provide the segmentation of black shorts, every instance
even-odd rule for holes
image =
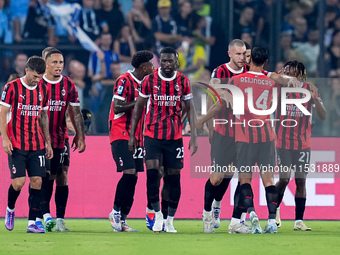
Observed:
[[[117,167],[117,172],[121,172],[124,170],[132,169],[136,169],[137,172],[143,172],[144,170],[143,163],[144,151],[143,147],[138,147],[135,152],[136,153],[131,152],[128,147],[128,140],[116,140],[111,143],[111,149],[112,155]]]
[[[287,149],[277,148],[277,162],[278,166],[286,167],[296,171],[297,172],[303,172],[307,173],[309,168],[311,151],[311,147],[303,150],[291,150]],[[284,168],[283,171],[285,170]]]
[[[53,158],[49,160],[46,160],[46,171],[50,171],[50,175],[60,175],[62,171],[62,165],[63,157],[65,149],[63,148],[53,148]]]
[[[184,151],[183,142],[182,138],[177,140],[162,140],[151,138],[146,136],[144,140],[145,151],[146,151],[145,157],[145,161],[155,159],[159,160],[159,166],[163,165],[165,169],[169,168],[174,169],[183,169]]]
[[[45,164],[46,162],[45,157],[45,153],[46,153],[45,149],[36,151],[25,151],[14,148],[11,155],[8,156],[8,160],[9,168],[11,172],[11,179],[13,179],[26,176],[26,168],[29,177],[36,177],[34,176],[43,177],[46,175],[46,168]]]
[[[70,149],[69,138],[65,139],[65,147],[63,155],[62,164],[64,166],[69,166],[70,164]]]
[[[215,131],[214,130],[213,134],[211,146],[211,157],[212,165],[224,167],[228,167],[231,163],[235,163],[236,159],[236,148],[235,139],[234,137],[224,136],[219,133]]]
[[[276,166],[275,161],[275,141],[269,141],[271,142],[250,143],[240,142],[236,142],[237,157],[236,161],[238,172],[252,172],[253,168],[255,167],[256,163],[260,171],[264,170],[269,171],[269,170],[274,171]]]

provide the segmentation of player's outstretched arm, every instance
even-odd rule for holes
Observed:
[[[318,92],[318,90],[316,86],[310,82],[307,82],[307,83],[310,87],[311,96],[314,102],[315,106],[315,110],[318,116],[322,121],[326,119],[326,117],[327,113],[325,108],[323,104],[319,99]]]
[[[134,101],[126,103],[124,101],[117,98],[114,98],[114,109],[113,109],[115,114],[118,114],[124,112],[130,112],[134,107],[136,103],[136,101]]]
[[[210,108],[205,116],[204,116],[196,123],[196,127],[198,130],[201,129],[206,122],[211,120],[217,113],[218,112],[224,107],[226,107],[226,104],[224,100],[222,101],[222,105],[218,102],[217,104],[213,104]],[[213,130],[213,126],[211,123],[211,127]]]
[[[130,138],[128,144],[130,152],[131,151],[135,151],[136,147],[136,143],[137,143],[135,135],[137,126],[142,116],[144,108],[147,102],[148,98],[140,96],[139,94],[139,96],[135,104],[131,121],[131,125]]]
[[[272,72],[274,73],[271,73],[269,78],[273,80],[276,83],[282,86],[287,87],[298,87],[300,86],[300,82],[297,78],[284,75],[283,75],[276,73]]]
[[[43,134],[45,142],[46,155],[46,159],[50,159],[53,158],[53,153],[49,131],[49,120],[47,110],[42,110],[40,114],[40,120],[39,124]]]
[[[3,148],[5,152],[9,155],[11,155],[13,150],[13,147],[11,142],[8,136],[7,131],[7,121],[6,117],[10,110],[10,108],[2,105],[0,105],[0,131],[2,139],[3,144]]]
[[[205,122],[209,121],[208,122],[209,138],[209,142],[211,143],[214,130],[212,117],[213,118],[214,116],[213,114],[211,117],[207,117],[201,124],[203,126]],[[220,79],[216,78],[212,78],[209,84],[214,87],[214,85],[217,85],[221,83]],[[210,110],[214,105],[213,99],[210,97],[208,97],[207,102],[207,108]],[[223,96],[223,90],[218,88],[215,88],[216,91],[219,96]],[[210,94],[211,92],[213,96],[216,93],[212,93],[212,92],[209,88]],[[196,124],[196,128],[201,130],[201,126],[199,129]],[[215,95],[215,100],[218,100],[216,96]],[[218,111],[214,112],[217,113],[217,112]]]
[[[220,88],[216,88],[215,85],[217,85],[221,84],[221,83],[220,79],[216,78],[212,78],[210,81],[210,85],[213,87],[215,91],[213,91],[209,88],[208,90],[214,97],[217,102],[218,99],[215,93],[217,93],[220,98],[223,98],[226,103],[226,107],[231,108],[233,108],[233,96],[227,90]],[[208,106],[209,110],[210,108],[213,104],[212,102],[213,102],[211,98],[208,98]],[[231,80],[227,83],[229,84],[233,84],[233,80]]]
[[[76,133],[75,134],[71,147],[72,147],[74,152],[77,148],[79,152],[80,153],[81,153],[85,151],[86,147],[85,141],[84,122],[83,117],[81,113],[80,106],[75,106],[69,105],[68,111],[72,124],[75,128]]]

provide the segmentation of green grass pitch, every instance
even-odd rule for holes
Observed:
[[[128,224],[139,231],[139,233],[113,232],[109,220],[99,219],[67,219],[66,223],[72,232],[64,233],[53,232],[44,234],[26,234],[27,219],[16,219],[14,231],[8,232],[3,225],[0,229],[0,255],[17,254],[56,254],[60,255],[111,254],[158,254],[162,255],[193,254],[250,254],[274,254],[339,254],[340,248],[340,221],[304,221],[312,228],[312,232],[301,232],[293,231],[294,221],[283,221],[278,233],[273,235],[266,234],[260,235],[244,235],[228,234],[227,229],[230,221],[222,221],[220,227],[215,234],[204,234],[202,230],[202,221],[196,220],[175,220],[174,224],[178,231],[178,234],[162,233],[154,233],[146,228],[144,220],[128,220]],[[265,226],[266,222],[262,220],[261,227]]]

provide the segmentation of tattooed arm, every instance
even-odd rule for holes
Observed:
[[[73,150],[74,152],[77,148],[78,149],[80,153],[84,152],[86,147],[85,141],[84,122],[83,117],[81,113],[80,106],[75,106],[69,105],[68,110],[70,117],[72,123],[76,133],[73,140],[72,145]]]
[[[44,137],[46,150],[46,158],[49,159],[53,158],[53,153],[49,131],[49,120],[47,110],[42,110],[40,114],[40,121],[39,123]]]

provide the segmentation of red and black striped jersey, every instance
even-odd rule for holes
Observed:
[[[174,77],[168,78],[162,76],[160,67],[151,74],[145,77],[142,83],[141,91],[139,95],[145,98],[149,98],[145,122],[144,135],[153,138],[163,140],[176,140],[182,138],[182,122],[181,124],[182,111],[181,102],[193,99],[192,97],[189,80],[186,76],[181,73],[176,71],[173,76]]]
[[[246,64],[242,69],[238,70],[235,70],[230,67],[229,63],[226,63],[221,65],[214,69],[211,78],[216,78],[220,80],[220,84],[228,84],[229,80],[236,75],[241,74],[247,71],[248,72]],[[222,135],[228,136],[230,137],[234,137],[234,129],[232,126],[228,125],[219,124],[215,124],[214,130]],[[231,120],[235,121],[235,117],[233,115],[232,109],[230,108],[224,108],[216,114],[215,119],[223,119],[228,120],[229,123]]]
[[[115,83],[113,90],[113,96],[109,116],[109,127],[110,143],[116,140],[129,140],[129,138],[131,127],[131,121],[133,110],[116,114],[114,112],[114,101],[115,99],[124,101],[124,103],[129,103],[137,100],[139,92],[141,85],[141,81],[136,78],[130,70],[118,77]],[[143,117],[139,122],[136,131],[136,138],[138,142],[138,146],[142,146],[143,136],[143,126],[144,112]]]
[[[220,84],[228,84],[231,78],[237,75],[248,72],[250,67],[249,65],[245,64],[244,65],[241,70],[235,70],[230,67],[229,63],[226,63],[221,65],[214,69],[211,78],[216,78],[220,80]],[[230,137],[234,137],[234,129],[235,128],[230,125],[219,124],[215,124],[215,131],[221,134],[221,135],[225,135]],[[231,121],[235,122],[235,118],[232,113],[232,109],[228,108],[223,108],[220,112],[216,114],[215,119],[224,119],[231,123]],[[266,71],[267,70],[262,70],[262,73],[268,76],[270,76],[270,72]]]
[[[252,90],[253,101],[251,103],[256,110],[268,110],[271,106],[273,92],[272,90],[275,84],[272,80],[262,73],[253,72],[249,71],[249,72],[236,76],[231,79],[230,83],[238,87],[242,90],[244,97],[244,115],[238,115],[236,119],[237,123],[235,126],[235,141],[250,143],[255,143],[266,142],[275,140],[275,134],[273,124],[270,120],[270,115],[258,115],[251,112],[248,105],[248,99],[250,92],[250,87]]]
[[[286,116],[281,115],[281,94],[279,91],[278,96],[279,94],[278,106],[276,114],[276,119],[281,120],[276,122],[275,130],[277,135],[277,141],[276,146],[279,148],[293,150],[301,150],[306,149],[311,147],[310,141],[311,135],[311,129],[312,115],[304,115],[302,111],[294,105],[290,104],[286,104]],[[287,99],[299,99],[305,96],[303,93],[287,93],[286,96]],[[312,107],[314,104],[314,99],[309,99],[311,100],[301,105],[304,107],[312,114]],[[305,89],[310,90],[310,86],[306,83],[301,83],[301,88]],[[318,94],[318,100],[322,103],[321,99]]]
[[[24,78],[18,78],[5,85],[1,98],[0,104],[10,108],[10,114],[7,118],[7,134],[12,143],[13,147],[21,150],[32,151],[40,150],[45,148],[45,143],[42,131],[39,124],[40,114],[42,110],[48,110],[48,95],[47,88],[40,83],[33,87],[28,86],[24,81]]]
[[[49,130],[51,138],[51,143],[53,148],[64,148],[65,144],[66,132],[66,118],[65,114],[69,105],[74,106],[81,106],[78,97],[78,92],[76,87],[69,77],[61,75],[57,81],[51,81],[46,78],[45,74],[40,82],[40,83],[46,86],[48,90],[49,98],[48,100],[49,104],[49,109],[48,113],[49,117]]]

